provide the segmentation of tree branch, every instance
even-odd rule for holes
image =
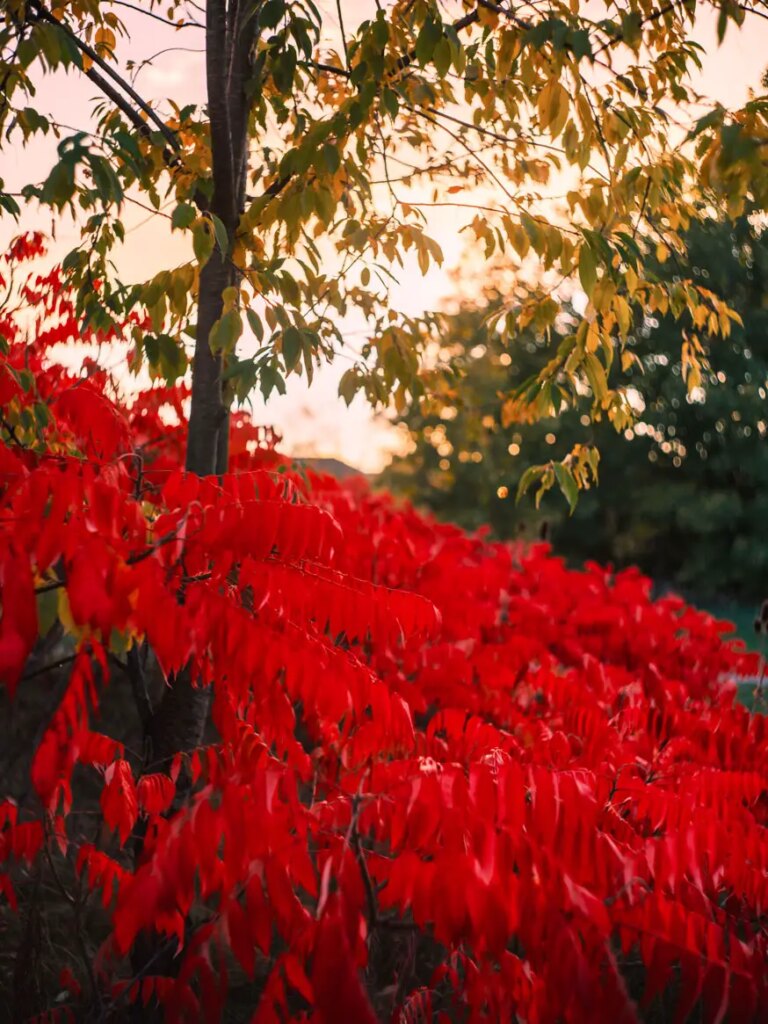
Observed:
[[[178,152],[182,148],[176,135],[132,87],[105,61],[98,55],[94,49],[84,42],[63,22],[58,21],[43,5],[39,0],[31,0],[31,5],[40,19],[56,27],[69,37],[78,49],[89,58],[92,62],[113,79],[156,126],[171,147]],[[84,73],[93,80],[92,69],[87,69]],[[103,89],[103,84],[98,87]]]
[[[672,2],[668,3],[642,20],[639,25],[640,29],[664,16],[674,10],[676,4],[676,0]],[[597,57],[601,53],[609,49],[624,39],[623,32],[619,32],[614,38],[608,40],[594,51],[593,57]]]
[[[26,682],[34,678],[47,674],[74,662],[77,656],[76,654],[72,654],[34,670],[29,672],[22,676],[21,682]]]
[[[141,653],[138,644],[134,644],[127,652],[125,665],[118,661],[118,663],[128,676],[139,716],[145,736],[150,726],[154,710],[150,696],[144,667],[141,662]],[[146,643],[141,648],[146,648]]]
[[[111,0],[112,4],[117,6],[121,6],[158,21],[170,27],[178,29],[189,27],[194,27],[200,29],[205,27],[198,22],[191,20],[175,22],[162,16],[152,11],[144,9],[125,0]]]
[[[141,562],[155,554],[160,548],[177,539],[179,531],[186,520],[186,515],[180,524],[157,539],[154,544],[135,554],[128,556],[125,560],[125,564],[133,565]],[[34,589],[36,594],[42,594],[66,586],[66,578],[60,578],[38,586]]]
[[[236,195],[236,208],[239,216],[244,205],[247,176],[248,141],[248,122],[251,104],[247,88],[249,78],[252,73],[252,50],[258,29],[258,17],[249,16],[249,6],[239,1],[234,8],[231,43],[232,51],[227,86],[230,117],[230,131],[234,179],[233,184]]]
[[[229,122],[227,79],[228,73],[226,0],[207,0],[206,37],[206,71],[211,144],[211,157],[214,187],[212,207],[229,230],[235,219],[233,159]]]
[[[342,0],[336,0],[336,6],[342,42],[346,65],[349,66],[349,52],[345,29],[343,17],[342,4]]]

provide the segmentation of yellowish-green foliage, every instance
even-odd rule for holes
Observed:
[[[766,206],[766,100],[756,96],[739,112],[696,105],[689,76],[699,63],[699,47],[689,38],[696,19],[716,12],[720,36],[767,12],[765,2],[630,0],[438,3],[432,0],[340,4],[320,11],[311,0],[254,0],[239,23],[235,0],[208,0],[206,11],[178,0],[134,3],[186,34],[203,33],[218,16],[249,27],[245,81],[248,151],[239,221],[229,228],[217,214],[209,112],[169,96],[173,117],[162,119],[129,89],[121,69],[132,52],[121,21],[122,6],[107,0],[6,0],[0,15],[0,136],[5,147],[51,132],[61,138],[58,161],[18,199],[0,191],[0,204],[14,214],[25,201],[77,210],[83,225],[82,242],[66,260],[76,283],[105,280],[102,292],[82,289],[83,313],[99,325],[146,306],[152,330],[134,328],[135,351],[165,377],[184,372],[185,335],[196,307],[201,269],[217,249],[234,269],[208,340],[221,357],[227,402],[244,398],[257,383],[265,395],[343,348],[339,319],[357,308],[370,332],[361,356],[340,381],[346,400],[362,389],[373,403],[403,406],[411,394],[450,404],[455,386],[422,360],[438,321],[404,316],[389,304],[390,283],[406,253],[414,252],[423,273],[443,256],[427,229],[427,210],[436,205],[455,208],[458,222],[485,251],[534,268],[540,285],[525,304],[498,313],[498,328],[511,345],[522,327],[549,332],[574,286],[589,299],[580,324],[557,348],[542,373],[514,395],[501,396],[504,420],[549,414],[578,394],[591,393],[594,417],[607,417],[622,430],[633,416],[622,380],[632,358],[624,347],[634,317],[671,311],[680,322],[683,363],[691,388],[701,381],[702,338],[728,334],[734,316],[724,300],[686,276],[683,233],[713,205],[735,215]],[[124,233],[121,218],[126,191],[157,207],[173,196],[171,230],[190,233],[192,259],[137,287],[123,288],[109,262]],[[34,86],[42,72],[73,64],[106,93],[91,134],[72,135],[35,108]],[[597,453],[582,449],[532,475],[525,484],[560,485],[568,497],[597,470]],[[647,256],[680,262],[680,277],[658,281],[646,269]],[[254,357],[237,358],[238,343],[246,330],[260,343]],[[334,24],[335,45],[327,44],[329,24]]]

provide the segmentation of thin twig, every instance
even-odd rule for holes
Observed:
[[[47,674],[74,662],[77,656],[76,654],[71,654],[52,663],[49,663],[42,667],[26,674],[22,677],[21,682],[26,682],[34,678]]]
[[[81,912],[81,893],[76,897],[69,892],[63,882],[50,852],[49,841],[55,836],[50,832],[46,818],[46,837],[43,846],[44,853],[56,885],[62,895],[72,908],[74,919],[75,940],[79,948],[84,968],[88,977],[91,990],[92,999],[101,1005],[101,996],[94,970],[92,960],[87,948],[83,934]]]
[[[144,9],[125,0],[111,0],[112,5],[121,6],[141,14],[147,17],[152,18],[170,27],[177,29],[189,27],[194,27],[200,29],[205,28],[202,24],[194,20],[190,20],[177,22],[166,18],[154,12]]]
[[[346,65],[349,66],[349,53],[345,30],[342,9],[342,0],[336,0],[336,7],[339,21],[339,25],[345,58]]]

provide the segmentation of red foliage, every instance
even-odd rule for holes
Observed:
[[[734,702],[733,676],[756,668],[716,621],[673,598],[652,601],[649,582],[635,572],[570,571],[543,546],[507,547],[432,521],[357,482],[346,485],[294,472],[243,414],[233,424],[234,471],[220,479],[194,479],[181,472],[184,391],[156,388],[120,403],[108,376],[92,367],[83,381],[52,360],[47,319],[66,310],[66,289],[53,301],[44,281],[30,281],[25,294],[42,312],[31,342],[10,319],[0,325],[9,343],[0,361],[5,446],[0,446],[0,676],[13,699],[43,625],[37,605],[58,596],[58,617],[77,645],[69,683],[41,734],[30,771],[39,805],[22,820],[12,802],[0,805],[0,897],[15,902],[14,870],[47,853],[70,859],[109,917],[109,937],[97,960],[102,1000],[161,1002],[169,1020],[220,1020],[235,969],[251,981],[253,1021],[373,1021],[384,1011],[394,1020],[631,1021],[641,1012],[627,990],[628,963],[640,958],[645,1006],[676,977],[680,1020],[699,1001],[706,1021],[763,1019],[768,1012],[766,911],[768,907],[768,726]],[[124,651],[148,641],[171,687],[181,671],[212,691],[216,742],[177,756],[168,770],[93,729],[105,687],[125,686]],[[135,976],[129,957],[141,936],[175,937],[178,954],[171,968]],[[75,812],[75,767],[101,786],[102,835],[87,840]],[[407,970],[375,964],[376,950],[409,936],[427,953]],[[70,972],[62,983],[76,1005],[86,987]]]

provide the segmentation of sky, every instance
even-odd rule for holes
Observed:
[[[363,398],[357,398],[348,409],[337,393],[338,378],[351,364],[349,354],[320,371],[309,389],[302,378],[289,377],[287,395],[274,397],[266,405],[257,394],[252,409],[257,422],[273,425],[283,436],[283,448],[291,454],[336,457],[369,473],[379,470],[403,442],[383,416],[375,416]],[[742,29],[730,28],[721,47],[717,43],[714,13],[698,21],[694,38],[705,48],[703,72],[692,82],[701,93],[732,108],[745,101],[750,87],[756,87],[768,61],[768,20],[748,15]],[[443,249],[445,263],[422,276],[414,262],[408,261],[391,293],[391,306],[415,314],[442,306],[455,288],[449,273],[467,255],[452,212],[433,210],[428,219],[427,230]],[[172,235],[167,221],[130,204],[124,216],[128,237],[118,256],[118,270],[123,280],[143,280],[164,267],[173,266],[188,258],[187,243],[179,233]],[[160,54],[154,66],[144,68],[138,75],[137,88],[146,98],[181,97],[185,103],[204,101],[203,54],[185,49]],[[93,85],[81,75],[59,73],[39,80],[35,107],[74,129],[89,127],[89,110],[98,93]],[[131,33],[130,42],[121,44],[117,53],[146,57],[168,46],[201,47],[200,32],[190,28],[176,34],[126,9],[116,8]],[[49,141],[36,141],[27,148],[4,149],[1,175],[11,192],[27,182],[43,180],[50,168],[53,149]],[[51,258],[59,258],[77,242],[79,228],[69,220],[58,220]],[[374,7],[374,0],[343,0],[343,14],[348,27],[365,18]],[[359,321],[341,324],[351,349],[359,348],[365,328]],[[23,227],[51,231],[51,216],[25,212]],[[330,42],[338,29],[335,2],[322,4]],[[17,231],[9,218],[0,219],[0,246]],[[468,257],[481,263],[480,253]]]

